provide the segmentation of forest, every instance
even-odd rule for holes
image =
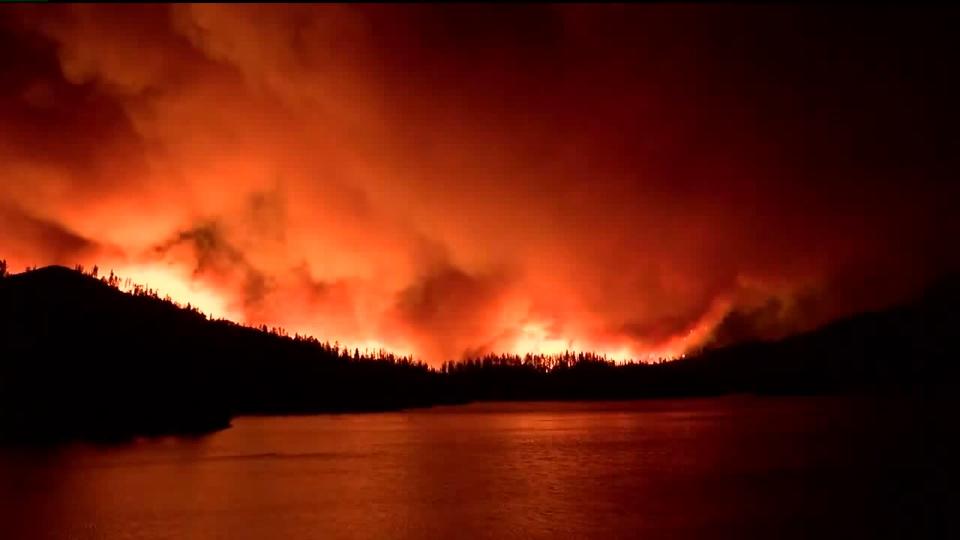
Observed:
[[[282,328],[249,327],[209,318],[191,305],[180,305],[150,289],[92,269],[51,266],[11,275],[0,261],[0,439],[121,438],[142,434],[199,433],[227,427],[233,415],[380,411],[487,400],[607,400],[745,393],[778,394],[863,393],[950,393],[957,378],[956,308],[960,290],[956,278],[944,279],[916,301],[882,311],[860,314],[809,332],[777,341],[744,343],[703,351],[675,361],[615,363],[590,352],[568,352],[558,355],[495,355],[447,361],[436,370],[417,360],[383,351],[350,350],[303,335],[290,336]]]

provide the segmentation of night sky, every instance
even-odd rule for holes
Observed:
[[[675,356],[704,345],[791,334],[839,317],[909,298],[940,275],[958,268],[960,39],[958,11],[941,8],[706,6],[268,6],[195,5],[0,6],[0,254],[14,270],[54,263],[111,269],[216,315],[251,324],[273,325],[353,346],[385,347],[435,362],[481,353],[591,350],[617,357]]]

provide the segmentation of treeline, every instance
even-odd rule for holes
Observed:
[[[82,264],[77,264],[74,268],[75,272],[98,280],[110,287],[140,297],[147,297],[199,315],[208,320],[215,320],[254,329],[277,336],[306,342],[319,349],[326,355],[357,361],[385,361],[402,364],[419,364],[426,367],[423,363],[415,361],[412,356],[395,354],[382,348],[373,349],[367,348],[362,349],[342,346],[337,342],[321,341],[312,336],[296,333],[292,336],[282,326],[269,326],[265,324],[252,326],[221,318],[214,318],[189,302],[185,304],[179,302],[168,295],[161,297],[159,291],[143,284],[137,283],[129,278],[122,278],[110,270],[109,275],[100,275],[98,266],[93,266],[88,272]],[[5,276],[6,261],[0,260],[0,277]],[[27,271],[34,271],[35,267],[31,270],[28,266]]]
[[[718,349],[706,349],[680,359],[650,363],[616,363],[590,353],[565,353],[553,356],[533,355],[491,355],[466,361],[445,363],[442,367],[446,391],[465,400],[504,399],[620,399],[736,393],[776,394],[887,393],[948,396],[955,394],[960,382],[960,342],[957,331],[960,325],[960,278],[950,275],[935,284],[914,301],[880,311],[857,314],[811,331],[779,340],[742,343]]]
[[[0,436],[110,436],[122,434],[202,431],[226,425],[231,416],[239,414],[383,410],[434,404],[437,373],[421,362],[380,351],[351,351],[304,336],[286,336],[207,317],[194,309],[182,308],[147,291],[128,294],[92,276],[62,267],[49,267],[0,279]]]
[[[441,367],[446,393],[463,401],[486,400],[559,400],[582,399],[623,399],[717,393],[694,377],[677,378],[671,368],[673,363],[663,359],[656,362],[615,362],[602,355],[586,352],[566,352],[554,355],[530,354],[522,355],[491,355],[454,362],[446,362]]]
[[[437,370],[411,358],[382,351],[350,350],[306,336],[290,336],[281,328],[251,328],[223,320],[212,320],[192,306],[181,306],[142,286],[123,293],[118,277],[55,266],[10,276],[0,267],[0,325],[0,436],[93,437],[149,433],[204,431],[227,425],[232,415],[388,410],[482,400],[624,399],[748,392],[777,394],[864,391],[921,391],[953,388],[960,377],[957,339],[960,280],[947,281],[916,302],[894,309],[858,315],[809,333],[774,342],[742,344],[667,362],[617,364],[598,354],[568,352],[557,355],[492,355],[444,364]]]

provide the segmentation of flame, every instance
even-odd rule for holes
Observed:
[[[119,286],[124,291],[131,292],[138,286],[145,287],[155,291],[160,298],[168,298],[181,306],[191,305],[213,319],[225,319],[250,326],[261,327],[260,321],[251,320],[241,310],[235,309],[229,300],[229,296],[210,286],[204,284],[183,267],[172,264],[130,264],[117,266],[113,271],[120,279]],[[351,354],[355,349],[365,355],[374,355],[381,351],[388,352],[398,356],[414,357],[413,351],[407,347],[396,344],[389,344],[377,339],[342,339],[336,340],[341,350]],[[315,336],[322,335],[322,332],[313,332],[298,328],[284,328],[287,332]],[[274,326],[269,323],[263,323],[270,328]]]
[[[315,337],[337,344],[342,351],[351,354],[356,350],[366,355],[375,355],[381,351],[411,358],[419,358],[416,346],[398,339],[384,340],[370,335],[332,336],[324,329],[313,324],[299,324],[291,320],[268,321],[258,319],[231,300],[231,292],[205,282],[184,265],[173,262],[135,263],[121,262],[112,266],[113,272],[120,278],[119,287],[130,293],[140,286],[155,291],[159,297],[169,299],[182,306],[191,305],[211,318],[230,320],[237,323],[255,327],[265,326],[282,328],[289,333]],[[683,333],[673,336],[664,342],[647,344],[616,338],[601,339],[587,331],[579,331],[575,328],[558,328],[558,323],[508,309],[505,317],[513,316],[519,329],[512,341],[499,342],[496,351],[523,356],[527,354],[551,356],[580,352],[590,352],[616,362],[652,362],[682,358],[709,337],[711,331],[730,306],[727,301],[717,301],[696,324]]]
[[[513,353],[521,355],[526,354],[537,354],[552,355],[561,354],[573,348],[573,341],[559,338],[551,336],[546,324],[541,322],[527,322],[521,329],[520,333],[511,349]]]
[[[134,264],[116,267],[113,271],[120,279],[120,289],[130,292],[138,285],[147,287],[156,291],[161,298],[166,297],[183,306],[189,305],[196,308],[211,318],[222,318],[239,322],[243,321],[242,314],[233,309],[224,295],[192,278],[189,272],[177,266],[152,264]]]
[[[701,334],[689,333],[686,338],[673,341],[666,346],[641,348],[627,344],[604,344],[588,339],[554,335],[549,329],[550,325],[544,322],[526,322],[521,328],[519,335],[509,349],[513,354],[522,355],[528,354],[553,356],[571,352],[591,352],[616,362],[627,362],[632,361],[651,362],[663,359],[674,359],[684,357],[686,351]]]
[[[298,8],[211,4],[141,7],[70,6],[3,17],[0,39],[18,51],[5,66],[0,133],[0,254],[11,266],[95,264],[208,314],[248,325],[276,327],[355,349],[409,352],[433,364],[478,353],[543,354],[589,351],[617,360],[653,361],[690,354],[716,333],[725,340],[769,338],[808,329],[838,317],[906,298],[934,276],[957,266],[960,254],[943,246],[958,231],[952,166],[909,167],[928,163],[945,136],[930,111],[953,108],[952,92],[925,87],[942,71],[941,33],[929,41],[910,39],[907,53],[895,40],[850,39],[841,20],[822,47],[850,49],[847,61],[895,57],[931,74],[914,82],[884,79],[898,70],[852,76],[844,63],[823,67],[796,57],[794,42],[767,39],[784,17],[760,18],[731,12],[729,27],[780,49],[726,48],[701,69],[696,43],[716,36],[694,24],[683,40],[663,31],[677,23],[671,10],[595,10],[589,15],[548,5],[503,17],[411,8],[308,6]],[[755,83],[769,79],[769,57],[797,59],[797,95],[815,105],[825,84],[836,88],[837,104],[863,95],[863,88],[884,88],[870,103],[812,121],[803,107],[783,107],[783,89]],[[712,93],[701,109],[691,109],[690,88],[758,89]],[[935,106],[887,111],[886,103],[909,103],[932,96],[945,98]],[[502,47],[487,47],[488,24],[503,30]],[[650,46],[670,52],[669,62],[648,54]],[[824,137],[837,122],[849,128],[835,138]],[[863,177],[877,184],[862,198]],[[529,41],[547,27],[552,39]],[[917,256],[901,257],[905,245]]]

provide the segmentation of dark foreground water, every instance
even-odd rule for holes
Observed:
[[[727,398],[604,403],[532,403],[486,404],[382,414],[239,418],[231,429],[197,439],[163,438],[110,446],[74,444],[51,449],[0,449],[0,538],[124,538],[366,538],[786,538],[957,537],[955,491],[948,465],[953,458],[937,417],[921,406],[843,398]]]

